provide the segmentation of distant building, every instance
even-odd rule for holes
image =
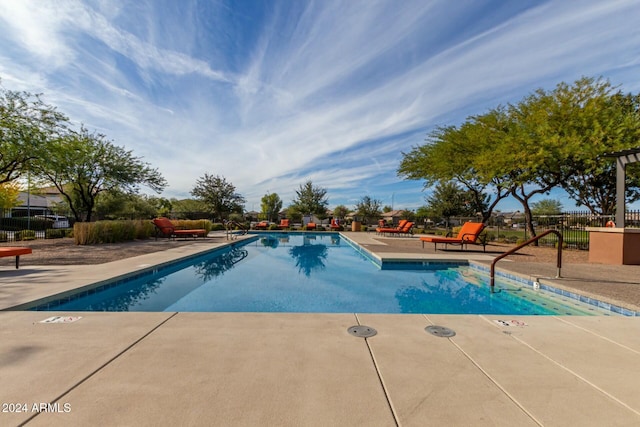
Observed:
[[[58,210],[59,204],[63,202],[62,196],[54,186],[42,189],[36,190],[37,194],[25,192],[20,192],[18,196],[18,206],[11,209],[6,216],[15,217],[42,215],[48,215]]]

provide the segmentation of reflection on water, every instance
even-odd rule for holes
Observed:
[[[309,277],[312,271],[317,270],[321,270],[326,268],[325,262],[328,255],[328,249],[326,245],[322,244],[312,244],[306,243],[300,246],[295,246],[289,249],[289,253],[296,263],[296,267],[298,268],[298,272],[303,274],[308,277]]]
[[[234,267],[239,262],[248,256],[248,252],[246,249],[238,248],[233,248],[228,252],[207,260],[195,265],[195,274],[205,281],[207,281],[220,275]]]

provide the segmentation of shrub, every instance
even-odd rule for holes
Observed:
[[[16,241],[29,240],[35,240],[36,238],[36,234],[34,230],[22,230],[16,233],[15,232],[14,237]]]
[[[87,223],[74,223],[73,235],[75,243],[79,245],[97,244],[104,243],[114,243],[148,238],[154,234],[154,226],[150,221],[134,220],[123,220],[119,221],[102,221]]]
[[[45,239],[50,239],[61,238],[65,237],[66,234],[66,230],[62,229],[47,229],[45,232]]]
[[[279,230],[279,226],[276,224],[270,224],[268,228],[270,230]]]
[[[212,223],[211,226],[211,231],[220,231],[225,230],[225,228],[224,224],[220,223]]]
[[[7,242],[8,240],[8,234],[5,232],[0,232],[0,242]]]

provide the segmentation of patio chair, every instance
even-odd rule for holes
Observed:
[[[376,228],[376,233],[385,235],[391,233],[396,233],[403,229],[403,227],[410,221],[406,220],[400,220],[397,227],[381,227]]]
[[[290,227],[290,220],[288,219],[282,219],[278,227],[280,229],[286,229]]]
[[[254,225],[254,229],[259,230],[265,230],[268,228],[269,224],[269,222],[267,221],[262,221]]]
[[[428,236],[424,236],[420,237],[423,249],[425,241],[434,243],[434,248],[437,252],[437,244],[439,243],[447,245],[459,245],[464,250],[467,244],[476,244],[479,236],[486,226],[482,223],[465,222],[461,229],[456,237]],[[483,251],[486,251],[486,242],[480,242],[483,246]]]
[[[317,227],[315,223],[311,222],[309,222],[306,227],[307,227],[307,230],[316,230],[316,226]]]
[[[330,224],[330,228],[331,230],[338,231],[342,230],[343,227],[339,224],[339,220],[335,219],[332,219]]]
[[[156,228],[156,233],[155,238],[162,237],[167,237],[170,239],[174,239],[177,237],[192,237],[195,239],[198,237],[205,237],[208,232],[204,229],[179,229],[174,225],[172,221],[167,218],[161,217],[152,220],[152,221]]]

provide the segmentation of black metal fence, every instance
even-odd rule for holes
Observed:
[[[63,214],[59,214],[48,211],[41,215],[23,216],[17,216],[9,211],[0,210],[0,243],[27,240],[62,237],[68,234],[68,230],[73,227],[73,220]],[[566,247],[581,249],[589,249],[589,238],[588,227],[605,227],[614,220],[612,216],[595,215],[588,212],[573,211],[557,215],[541,215],[533,217],[534,227],[537,235],[549,229],[561,231]],[[498,214],[491,217],[487,224],[487,235],[491,241],[503,241],[513,243],[525,240],[531,237],[524,224],[524,215],[516,214],[506,216]],[[640,210],[631,210],[626,212],[624,228],[640,228]],[[203,212],[175,212],[169,215],[177,219],[209,219],[210,214]],[[479,217],[469,218],[451,218],[449,226],[456,226],[468,221],[480,221]],[[553,234],[538,241],[542,245],[555,246],[557,239]],[[134,213],[129,219],[141,219]]]
[[[613,223],[614,218],[610,215],[595,215],[589,212],[572,211],[563,213],[559,215],[537,215],[532,218],[536,236],[547,230],[556,230],[562,232],[564,244],[570,248],[588,250],[589,246],[589,233],[586,228],[595,227],[620,226]],[[527,230],[523,215],[494,215],[487,223],[487,235],[491,241],[502,241],[511,243],[522,242],[532,237]],[[640,210],[626,211],[624,228],[640,228]],[[555,246],[558,238],[554,235],[550,235],[539,240],[539,244],[545,246]],[[469,220],[478,222],[477,218],[454,218],[454,224],[460,224]]]

